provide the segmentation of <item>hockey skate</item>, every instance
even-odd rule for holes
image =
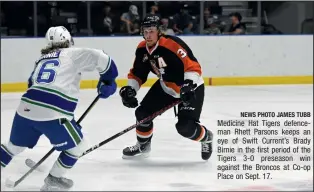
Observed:
[[[207,140],[201,143],[202,153],[202,159],[204,160],[208,160],[210,157],[212,153],[212,145],[213,135],[211,131],[209,129],[208,131]]]
[[[43,187],[42,186],[41,191],[66,191],[70,189],[73,185],[74,184],[72,180],[65,178],[62,177],[58,178],[53,176],[49,174],[45,179],[44,181],[45,183]]]
[[[140,144],[138,141],[135,146],[126,147],[123,151],[123,159],[131,159],[135,158],[136,159],[147,158],[149,155],[150,150],[151,152],[151,142],[148,142],[144,144]]]

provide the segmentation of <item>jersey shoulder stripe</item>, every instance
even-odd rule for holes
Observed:
[[[144,48],[146,47],[146,41],[144,40],[142,41],[138,44],[137,49]]]
[[[182,58],[187,57],[193,61],[197,62],[197,60],[194,56],[191,50],[185,42],[178,37],[174,36],[163,36],[165,37],[161,37],[159,42],[159,46],[161,46],[169,50],[178,56]]]
[[[175,54],[181,61],[183,63],[184,67],[184,72],[194,71],[201,75],[201,67],[197,60],[194,56],[191,50],[180,38],[173,36],[166,36],[160,38],[159,45]]]

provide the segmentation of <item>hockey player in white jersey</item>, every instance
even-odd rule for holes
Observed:
[[[107,98],[116,92],[117,86],[115,80],[118,74],[117,68],[113,60],[101,50],[86,48],[77,48],[71,47],[74,43],[70,34],[66,28],[61,26],[49,28],[46,34],[46,39],[48,43],[47,47],[41,50],[41,57],[36,62],[35,67],[28,82],[28,90],[22,97],[13,121],[9,142],[1,145],[1,169],[7,166],[13,158],[27,148],[33,148],[38,141],[41,135],[45,135],[57,151],[62,151],[44,181],[45,183],[41,190],[69,190],[73,185],[73,181],[62,176],[74,166],[80,156],[88,147],[81,131],[81,128],[74,119],[74,112],[77,105],[80,85],[81,72],[92,71],[96,69],[100,73],[100,78],[97,87],[98,94],[100,94],[100,98]]]

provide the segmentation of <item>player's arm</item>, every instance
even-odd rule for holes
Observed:
[[[38,63],[36,62],[33,70],[29,78],[28,79],[28,88],[30,88],[33,84],[33,76],[36,69]]]
[[[116,84],[115,80],[118,75],[118,70],[116,65],[113,59],[103,52],[100,56],[98,65],[96,67],[100,75],[100,79],[97,85],[98,92],[102,98],[107,98],[115,93],[117,88],[117,84]]]
[[[195,90],[195,89],[197,86],[198,82],[200,82],[202,77],[201,75],[202,73],[200,64],[196,61],[187,56],[181,61],[183,61],[184,67],[184,83],[181,87],[180,92],[180,97],[184,103],[188,104],[194,99],[196,99]],[[181,55],[181,56],[186,54],[182,52]]]
[[[144,84],[147,80],[147,78],[150,71],[147,65],[145,65],[142,61],[141,56],[139,52],[139,48],[136,51],[135,57],[136,56],[133,64],[133,68],[129,70],[128,77],[128,85],[121,88],[120,91],[120,95],[122,99],[123,104],[127,107],[132,108],[134,108],[138,106],[138,101],[136,97],[137,93],[143,83]]]
[[[94,71],[95,69],[99,72],[100,78],[97,86],[98,92],[102,98],[107,98],[113,94],[115,93],[117,86],[115,80],[118,75],[118,72],[117,67],[113,59],[103,51],[102,50],[86,48],[82,48],[82,50],[78,50],[79,54],[77,53],[73,55],[76,55],[76,60],[79,66],[79,72],[90,71]]]
[[[195,89],[197,86],[198,82],[203,81],[201,80],[202,76],[201,75],[202,73],[200,64],[195,60],[187,56],[182,59],[184,67],[184,83],[181,87],[180,93],[180,97],[184,103],[188,104],[194,99],[196,99],[195,90]],[[180,53],[180,51],[179,50],[179,54],[181,54],[181,57],[185,55],[185,50]]]
[[[128,74],[128,86],[130,86],[134,88],[136,92],[138,91],[143,84],[147,81],[148,75],[150,71],[147,65],[144,65],[140,56],[138,49],[137,50],[135,55],[135,59],[133,65]]]
[[[179,47],[178,56],[181,57],[182,64],[184,65],[184,79],[185,81],[189,80],[193,82],[193,84],[197,84],[200,80],[202,73],[200,64],[195,60],[197,59],[190,58],[187,51],[186,50],[182,48],[181,50]]]
[[[73,49],[73,56],[74,64],[77,65],[78,71],[79,72],[90,72],[96,70],[97,70],[102,79],[107,80],[114,79],[117,77],[118,73],[116,65],[112,58],[108,55],[102,50],[89,48],[75,48],[77,49]]]
[[[29,78],[28,79],[28,88],[30,88],[33,84],[33,79],[32,79],[34,72],[34,70],[33,70]]]
[[[200,80],[202,74],[201,67],[197,60],[194,56],[192,52],[185,42],[179,38],[174,36],[173,36],[167,40],[163,46],[176,55],[178,63],[175,64],[179,66],[178,69],[182,70],[183,67],[184,79],[185,80],[190,80],[194,83],[197,84]]]
[[[202,74],[201,67],[197,60],[193,55],[192,51],[190,49],[181,39],[174,37],[173,36],[174,39],[169,41],[169,45],[168,46],[170,50],[176,54],[180,61],[179,65],[181,65],[180,67],[181,69],[183,64],[184,74],[184,82],[180,90],[180,96],[183,101],[183,102],[187,103],[191,100],[195,98],[195,92],[194,92],[196,87],[199,82],[202,82]]]

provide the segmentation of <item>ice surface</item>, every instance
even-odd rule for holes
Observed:
[[[245,180],[217,180],[217,156],[214,152],[211,159],[207,162],[202,161],[200,151],[201,147],[199,143],[191,141],[180,136],[176,131],[175,127],[176,119],[173,114],[172,108],[163,115],[158,117],[154,123],[154,133],[151,156],[147,159],[138,161],[122,159],[122,149],[127,146],[135,144],[136,139],[134,130],[122,136],[80,159],[74,168],[68,172],[67,177],[73,179],[75,183],[72,190],[88,191],[113,190],[174,190],[178,191],[189,190],[201,190],[205,191],[218,190],[313,190],[313,171],[290,174],[286,172],[278,172],[274,174],[272,180],[249,181]],[[216,134],[218,119],[237,119],[241,111],[309,111],[313,114],[313,85],[287,85],[285,86],[237,86],[207,87],[201,120],[204,125]],[[100,100],[82,122],[83,131],[91,146],[98,143],[135,123],[134,109],[124,108],[117,93],[112,98],[105,100]],[[33,150],[27,150],[15,158],[8,167],[1,172],[1,190],[7,190],[4,186],[4,182],[7,177],[16,180],[22,176],[28,169],[23,162],[29,157],[36,161],[42,158],[51,148],[49,141],[43,136]],[[21,93],[1,93],[1,143],[8,141],[13,117],[20,98]],[[44,173],[35,171],[25,179],[15,190],[39,190],[49,170]],[[80,101],[76,113],[76,119],[80,116],[96,96],[96,90],[81,90]],[[58,153],[56,152],[43,163],[49,168],[57,158]],[[137,98],[142,98],[148,89],[142,87]],[[214,151],[217,149],[214,144]]]

